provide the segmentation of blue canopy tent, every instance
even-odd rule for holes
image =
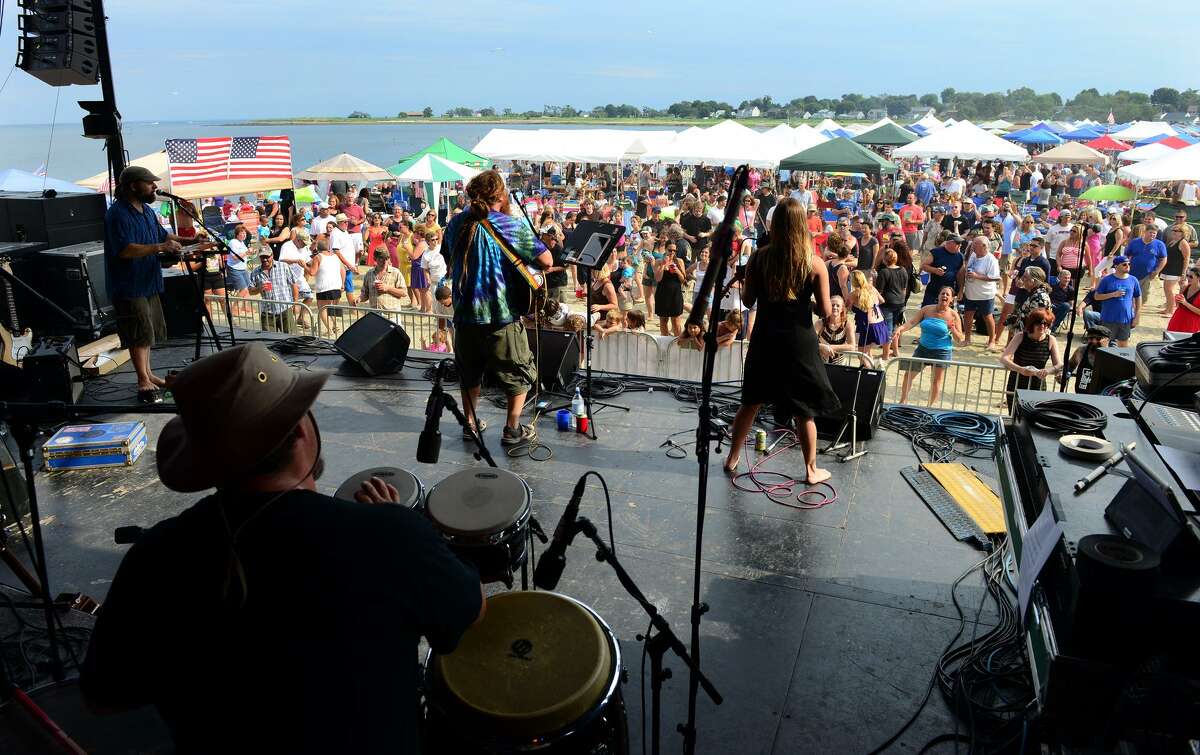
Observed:
[[[1048,131],[1057,135],[1062,135],[1068,130],[1047,122],[1042,121],[1032,125],[1030,129],[1040,129]]]
[[[1058,145],[1064,143],[1064,139],[1049,130],[1037,127],[1033,127],[1005,135],[1003,138],[1007,140],[1022,144],[1043,145]]]
[[[1173,137],[1191,144],[1195,144],[1198,140],[1190,135],[1189,134],[1160,134],[1145,138],[1134,143],[1134,147],[1138,147],[1157,142]]]
[[[924,136],[928,135],[929,131],[924,127],[916,123],[908,125],[904,127],[920,136]]]
[[[95,192],[88,188],[66,181],[42,176],[25,171],[9,168],[11,169],[0,170],[0,191],[9,192],[35,192],[39,193],[46,189],[52,189],[59,193],[79,193],[90,194]]]
[[[826,136],[830,139],[843,138],[852,139],[855,135],[854,133],[840,128],[838,129],[827,129],[820,132],[822,134]]]
[[[1064,139],[1072,141],[1089,141],[1102,136],[1107,132],[1101,127],[1088,125],[1058,135]]]

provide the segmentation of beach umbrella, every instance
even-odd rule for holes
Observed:
[[[1128,201],[1134,199],[1135,193],[1132,189],[1121,185],[1101,185],[1090,188],[1081,195],[1080,199],[1099,202],[1100,201]]]
[[[418,158],[405,170],[395,175],[397,180],[440,183],[444,183],[469,180],[482,171],[477,169],[450,161],[432,154],[427,154]]]
[[[367,182],[391,179],[391,175],[384,169],[347,153],[342,153],[334,157],[314,165],[297,174],[298,178],[309,180],[326,181]]]
[[[67,181],[46,177],[17,169],[11,168],[0,171],[0,191],[7,192],[40,192],[51,189],[59,193],[82,193],[89,194],[94,193],[92,189]]]

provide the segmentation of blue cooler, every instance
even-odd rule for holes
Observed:
[[[145,449],[147,442],[146,429],[142,421],[130,422],[65,426],[55,433],[44,445],[43,452],[47,468],[54,470],[130,466],[137,461]]]

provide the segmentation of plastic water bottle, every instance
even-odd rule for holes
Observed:
[[[585,415],[585,404],[579,388],[577,387],[570,404],[571,412],[577,418]]]

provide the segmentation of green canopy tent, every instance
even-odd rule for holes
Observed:
[[[839,137],[814,146],[782,160],[779,165],[780,169],[826,173],[838,172],[859,173],[871,175],[891,174],[897,172],[897,166],[849,139]]]
[[[491,168],[492,160],[468,151],[446,138],[441,138],[428,147],[404,158],[386,170],[396,177],[410,168],[422,157],[427,154],[435,155],[448,161],[464,165],[481,170]]]
[[[884,146],[901,146],[906,145],[918,139],[917,135],[893,123],[885,123],[875,128],[853,137],[852,141],[861,145]]]

